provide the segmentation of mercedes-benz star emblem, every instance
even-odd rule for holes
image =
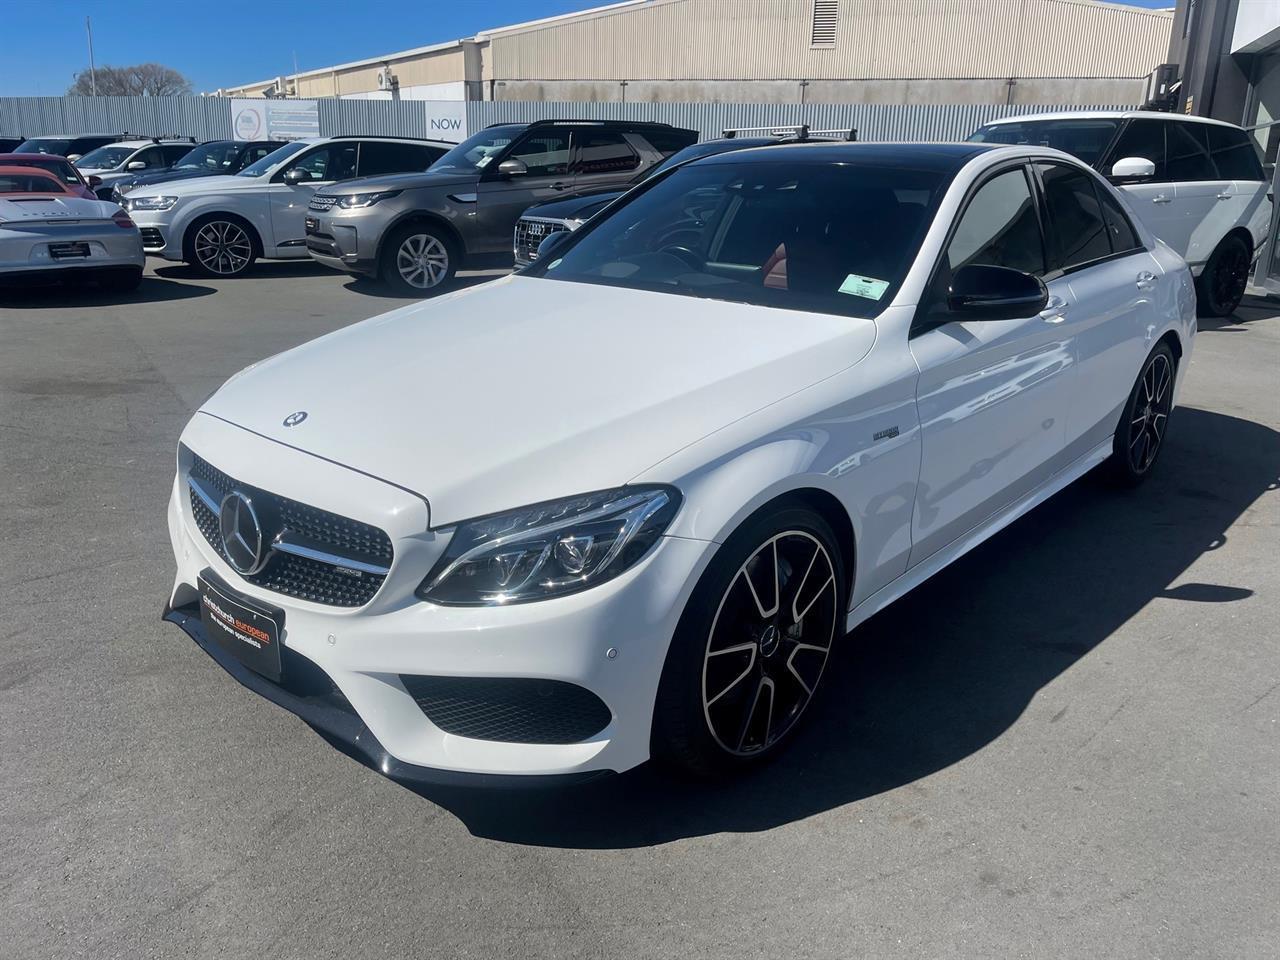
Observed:
[[[283,427],[292,427],[297,425],[306,420],[308,415],[306,411],[297,411],[287,416],[283,421]]]
[[[231,566],[239,573],[247,576],[258,572],[265,564],[269,551],[265,549],[264,535],[260,522],[249,497],[238,491],[232,491],[225,496],[221,503],[219,515],[219,526],[224,552]]]

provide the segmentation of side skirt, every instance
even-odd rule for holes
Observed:
[[[846,629],[850,631],[942,569],[1012,523],[1107,459],[1112,451],[1113,439],[1109,438],[1088,453],[1050,478],[1045,483],[1009,508],[974,528],[905,572],[875,594],[867,598],[848,614]]]

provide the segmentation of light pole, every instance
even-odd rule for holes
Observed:
[[[93,44],[90,18],[86,16],[86,28],[88,43],[88,50],[90,63],[91,83],[92,96],[96,97],[96,72],[94,63]]]

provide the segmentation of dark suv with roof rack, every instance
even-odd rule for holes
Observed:
[[[725,129],[719,138],[692,144],[669,156],[662,162],[639,172],[623,185],[586,189],[533,206],[526,210],[515,225],[513,244],[514,261],[517,268],[526,266],[537,259],[538,246],[548,237],[558,233],[575,230],[633,187],[661,172],[694,159],[742,149],[813,141],[856,140],[856,130],[810,130],[807,125],[775,127]]]
[[[397,174],[349,181],[317,192],[310,201],[306,225],[307,249],[316,261],[350,273],[376,276],[402,292],[424,294],[445,284],[461,266],[510,265],[512,228],[523,211],[539,201],[592,189],[616,189],[697,140],[697,132],[659,123],[625,121],[549,120],[526,124],[499,124],[487,128],[454,147],[425,173]]]

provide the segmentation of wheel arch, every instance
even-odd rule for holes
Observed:
[[[459,259],[458,269],[466,257],[466,247],[459,230],[446,218],[427,210],[413,210],[399,216],[385,227],[379,235],[374,254],[375,263],[381,264],[387,240],[394,232],[408,225],[417,224],[429,225],[441,230],[447,237]]]

